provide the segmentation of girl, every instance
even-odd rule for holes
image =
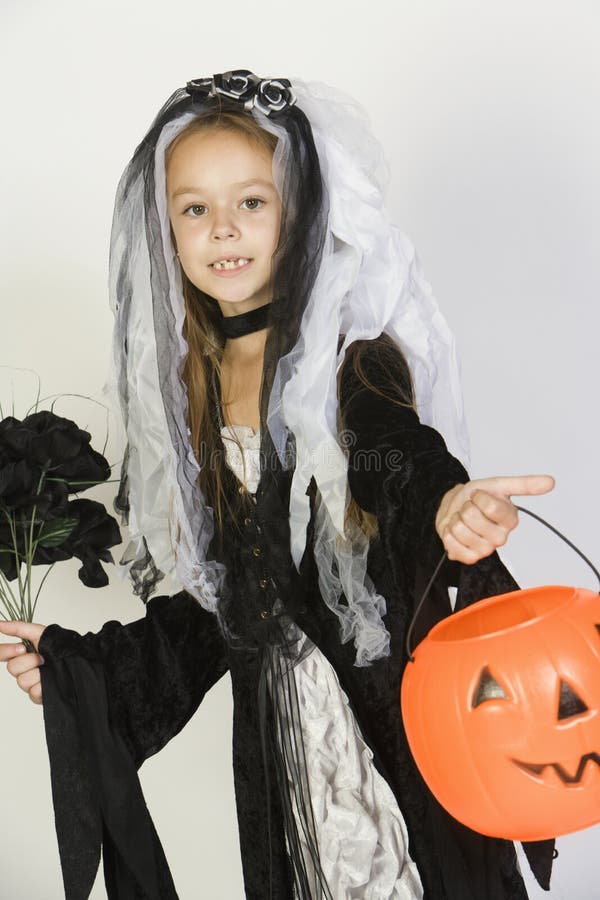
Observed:
[[[479,836],[452,819],[428,792],[410,756],[398,707],[398,689],[406,659],[405,634],[415,602],[445,549],[447,557],[418,625],[420,637],[450,610],[447,587],[457,585],[457,606],[516,587],[495,552],[518,521],[510,495],[550,491],[552,478],[534,476],[471,481],[453,452],[465,456],[466,439],[452,339],[424,280],[411,244],[388,220],[381,200],[381,153],[353,102],[325,87],[267,78],[240,70],[193,81],[170,97],[134,154],[118,188],[111,246],[111,289],[115,323],[111,388],[122,415],[126,448],[117,502],[133,537],[121,560],[146,606],[146,618],[124,626],[109,621],[98,634],[79,635],[60,627],[3,622],[0,631],[34,641],[35,655],[4,643],[0,656],[34,702],[43,702],[59,845],[67,899],[89,896],[102,847],[108,897],[175,898],[175,889],[135,771],[187,723],[210,687],[229,669],[234,695],[233,764],[246,897],[250,898],[378,898],[473,900],[527,897],[511,843]],[[553,845],[548,841],[525,848],[539,882],[548,886]],[[166,573],[178,579],[180,592],[148,599]]]

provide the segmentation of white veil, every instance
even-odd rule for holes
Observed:
[[[307,488],[313,476],[318,487],[314,545],[322,597],[339,619],[342,642],[354,638],[357,666],[389,654],[389,636],[383,622],[385,599],[377,594],[366,570],[368,540],[356,524],[343,525],[349,495],[343,438],[337,433],[337,373],[350,343],[387,333],[400,347],[411,369],[420,420],[440,431],[452,453],[467,462],[468,445],[454,341],[422,272],[412,242],[390,222],[382,197],[386,171],[382,149],[370,132],[366,114],[352,99],[326,85],[293,79],[286,95],[308,118],[318,155],[327,206],[325,238],[295,346],[279,360],[269,399],[267,424],[274,446],[283,461],[290,432],[295,440],[295,464],[290,497],[291,556],[298,567],[304,550],[310,511]],[[180,376],[187,349],[182,333],[184,310],[180,270],[171,241],[165,194],[165,152],[176,135],[198,113],[188,110],[155,127],[152,161],[145,166],[130,164],[118,187],[111,245],[111,303],[115,316],[112,366],[106,389],[123,418],[122,443],[129,448],[122,487],[127,495],[131,541],[121,561],[123,571],[156,582],[166,574],[174,587],[186,589],[207,609],[215,613],[225,571],[222,564],[206,557],[213,531],[212,512],[195,483],[200,468],[192,452],[187,421],[187,395]],[[294,164],[284,120],[257,104],[245,103],[261,126],[279,137],[273,161],[275,182],[283,192]],[[186,93],[179,90],[168,103],[176,104]],[[281,85],[288,82],[263,80],[260,86]],[[346,335],[338,354],[338,335]]]

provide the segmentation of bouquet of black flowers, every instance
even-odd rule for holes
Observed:
[[[114,562],[109,549],[122,541],[119,526],[101,503],[88,499],[70,499],[70,495],[77,494],[108,479],[111,469],[105,458],[90,446],[91,435],[77,426],[75,422],[45,410],[32,413],[22,420],[9,416],[0,421],[0,602],[4,607],[0,614],[4,618],[32,621],[41,587],[55,562],[76,557],[83,563],[77,575],[86,586],[98,588],[108,584],[108,577],[101,563]],[[33,600],[32,595],[32,566],[49,564]],[[18,578],[18,595],[9,584]]]

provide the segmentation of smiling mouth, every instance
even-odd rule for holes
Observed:
[[[246,267],[252,260],[249,258],[243,258],[224,258],[209,265],[210,268],[216,271],[230,271]]]
[[[550,769],[554,771],[562,783],[568,786],[572,786],[580,784],[582,778],[588,762],[592,762],[600,768],[600,755],[594,751],[581,756],[576,772],[571,774],[559,763],[530,764],[513,759],[513,763],[530,775],[532,775],[541,780],[545,780],[543,777],[545,770]]]

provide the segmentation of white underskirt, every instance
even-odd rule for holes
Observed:
[[[297,689],[303,739],[321,866],[334,900],[421,900],[423,891],[416,865],[409,856],[407,829],[392,790],[373,764],[373,754],[365,742],[334,669],[318,648],[303,634],[303,640],[313,648],[293,669]],[[256,491],[260,475],[260,435],[247,426],[225,426],[222,431],[228,464],[252,494]],[[246,479],[243,478],[242,455],[230,435],[233,430],[242,445],[246,464]]]

